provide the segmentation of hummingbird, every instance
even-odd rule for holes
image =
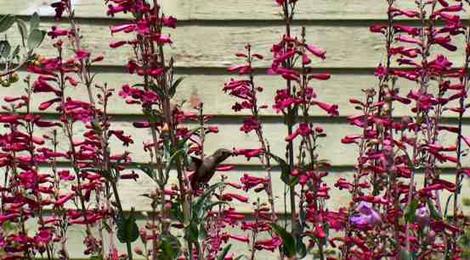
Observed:
[[[192,157],[192,162],[189,168],[195,172],[191,177],[190,182],[192,190],[196,190],[202,186],[206,185],[214,175],[217,166],[224,161],[229,157],[233,155],[232,151],[227,149],[221,148],[217,150],[211,155],[206,157],[202,160],[196,157]]]

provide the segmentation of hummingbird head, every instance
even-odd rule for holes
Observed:
[[[227,159],[229,157],[233,155],[233,152],[230,150],[223,148],[221,148],[215,151],[214,156],[215,157],[218,163],[220,163]]]

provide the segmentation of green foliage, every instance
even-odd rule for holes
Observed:
[[[462,258],[465,259],[470,259],[470,229],[466,229],[464,234],[460,237],[459,242],[460,246],[461,246],[463,251],[462,254]]]
[[[27,42],[27,45],[29,50],[32,50],[40,46],[44,39],[47,32],[37,29],[34,30],[30,32]]]
[[[405,221],[408,223],[412,223],[415,221],[416,217],[416,211],[419,205],[419,201],[415,199],[413,199],[406,209],[404,217],[405,217]]]
[[[0,41],[0,57],[6,59],[9,57],[11,50],[11,46],[9,42],[5,40],[1,40],[3,41]]]
[[[287,185],[291,187],[295,186],[298,182],[298,178],[296,177],[291,176],[291,172],[289,164],[283,159],[278,156],[271,153],[269,153],[269,156],[275,160],[279,165],[281,168],[281,180]]]
[[[184,79],[184,77],[181,77],[177,79],[172,85],[169,90],[169,93],[170,97],[174,97],[175,94],[178,86],[179,86]]]
[[[117,236],[120,242],[123,243],[131,243],[137,240],[139,236],[139,229],[136,223],[134,208],[133,207],[130,213],[127,217],[123,214],[120,215],[117,222],[118,231],[117,232]]]
[[[181,245],[180,241],[176,237],[171,234],[167,233],[169,234],[163,234],[160,239],[161,239],[161,254],[159,255],[159,259],[168,260],[170,260],[175,259],[179,257],[181,253]]]
[[[205,228],[206,218],[209,211],[214,207],[218,205],[224,204],[226,202],[212,202],[210,199],[212,195],[218,188],[222,188],[226,183],[221,182],[213,185],[206,189],[206,190],[193,204],[191,210],[191,218],[185,228],[185,239],[191,243],[198,245],[207,238],[207,232]],[[172,215],[179,219],[184,218],[183,214],[179,207],[172,209]]]
[[[30,20],[30,29],[31,31],[37,29],[39,29],[40,23],[40,18],[37,12],[35,12],[32,16]]]
[[[468,207],[469,205],[470,207],[470,198],[463,198],[463,205]]]
[[[224,247],[224,248],[217,258],[217,260],[224,260],[230,250],[232,246],[232,244],[228,244],[228,245]]]
[[[0,33],[2,33],[6,31],[11,28],[11,27],[15,22],[16,18],[13,16],[8,14],[8,15],[3,16],[0,20]]]
[[[400,254],[399,259],[402,260],[414,260],[418,259],[416,253],[412,253],[404,249],[400,251]]]
[[[297,249],[296,245],[296,241],[293,235],[289,233],[289,232],[282,227],[278,225],[273,223],[272,225],[271,223],[271,227],[274,232],[275,233],[280,236],[283,241],[282,249],[283,249],[284,254],[288,257],[293,257],[296,255]]]

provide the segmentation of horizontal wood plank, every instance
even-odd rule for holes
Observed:
[[[265,25],[250,27],[238,25],[228,26],[222,24],[216,26],[190,25],[181,27],[175,30],[167,31],[173,39],[174,43],[171,47],[166,47],[167,57],[171,54],[175,59],[175,65],[181,67],[195,67],[226,68],[232,65],[244,62],[233,54],[242,50],[248,42],[253,46],[253,50],[263,55],[265,60],[254,63],[256,67],[269,67],[271,63],[271,55],[270,50],[273,44],[279,40],[284,30],[282,26]],[[327,60],[314,59],[311,65],[315,68],[374,68],[384,60],[384,41],[380,36],[371,34],[367,25],[346,26],[342,25],[308,25],[307,30],[307,41],[326,49],[327,53]],[[93,56],[104,55],[105,59],[100,65],[124,66],[133,55],[132,49],[126,46],[115,49],[109,47],[110,42],[132,39],[133,36],[120,33],[112,36],[108,26],[101,24],[82,24],[81,29],[84,39],[82,43],[83,48],[93,51]],[[463,65],[463,49],[450,53],[439,48],[439,53],[448,55],[456,67]],[[51,43],[48,39],[37,52],[47,56],[57,56],[56,50],[51,47]],[[19,42],[18,35],[12,31],[10,38],[12,42]],[[458,36],[455,42],[456,46],[463,46],[463,37]],[[300,29],[297,25],[293,30],[293,34],[299,35]],[[63,56],[73,55],[73,53],[67,48]],[[48,29],[51,24],[43,24],[44,28]]]
[[[184,79],[177,92],[174,102],[178,104],[183,102],[183,108],[191,111],[198,99],[205,104],[205,113],[217,116],[246,116],[249,111],[236,112],[231,108],[237,100],[222,91],[224,84],[232,78],[240,78],[234,75],[177,74]],[[353,105],[348,102],[351,97],[362,100],[364,96],[363,89],[376,87],[378,81],[373,75],[344,73],[333,74],[330,80],[313,82],[312,85],[315,89],[319,100],[338,105],[340,116],[345,117],[358,114]],[[109,114],[116,115],[141,115],[142,111],[139,105],[128,105],[118,94],[124,84],[134,84],[139,82],[140,78],[127,74],[96,71],[95,83],[99,85],[107,84],[116,91],[110,100],[111,104],[108,109]],[[285,84],[282,78],[275,76],[261,76],[255,78],[256,85],[263,87],[263,92],[259,93],[259,104],[268,105],[268,109],[261,111],[262,116],[281,116],[272,107],[276,90],[282,88]],[[21,81],[11,87],[1,89],[0,96],[1,101],[5,97],[23,95],[26,84]],[[56,113],[53,109],[38,111],[39,104],[53,98],[52,94],[42,93],[34,94],[32,99],[33,111],[37,112]],[[81,100],[88,101],[88,95],[82,84],[76,87],[69,87],[66,95]],[[398,79],[397,84],[400,88],[400,93],[405,96],[417,85],[413,82]],[[411,108],[396,101],[393,114],[398,117],[412,114]],[[324,111],[318,108],[310,110],[312,116],[329,117]],[[447,110],[443,116],[450,118],[457,118],[458,114]],[[458,106],[457,101],[448,104],[449,107]],[[19,78],[24,78],[29,74],[21,72]],[[466,113],[464,117],[470,117],[470,113]],[[335,121],[334,117],[327,120]]]
[[[328,160],[332,165],[340,167],[348,167],[356,165],[357,161],[358,149],[356,145],[349,145],[343,144],[339,141],[347,135],[360,134],[362,130],[345,123],[323,122],[314,122],[314,126],[318,126],[322,127],[327,135],[327,137],[317,140],[319,159]],[[218,134],[207,135],[205,143],[205,151],[209,154],[219,148],[236,149],[259,148],[260,146],[254,133],[246,134],[240,131],[241,122],[233,121],[216,123],[211,125],[218,126],[219,130]],[[134,143],[124,148],[118,139],[114,137],[111,138],[111,152],[114,154],[120,154],[125,150],[129,152],[134,162],[139,163],[146,163],[150,161],[150,155],[144,152],[143,147],[143,143],[151,143],[152,139],[149,129],[137,129],[133,127],[132,122],[128,121],[115,121],[111,123],[111,129],[116,130],[122,130],[133,137]],[[262,125],[265,137],[268,141],[272,152],[280,156],[284,156],[287,143],[284,139],[287,135],[287,127],[281,123],[275,122],[267,122]],[[259,165],[259,161],[255,157],[247,161],[245,157],[241,156],[237,156],[228,159],[227,163],[232,164]],[[450,146],[455,144],[457,135],[442,131],[439,137],[439,141],[444,145]],[[81,141],[83,134],[86,130],[81,123],[74,126],[75,141]],[[64,134],[60,131],[59,136],[60,143],[58,148],[62,151],[68,151],[68,144],[67,139]],[[36,135],[49,134],[53,130],[37,128]],[[470,127],[465,127],[463,131],[463,136],[470,136]],[[463,164],[470,167],[470,160],[463,159]],[[438,165],[445,167],[455,166],[451,164],[446,163]],[[0,133],[5,133],[6,128],[1,128]],[[297,137],[295,145],[299,139]]]
[[[152,212],[151,200],[144,195],[152,193],[158,186],[150,177],[139,171],[135,172],[139,174],[138,180],[120,180],[118,189],[124,211],[130,211],[132,207],[139,212]],[[352,181],[354,177],[354,172],[346,170],[347,171],[332,170],[323,180],[330,188],[329,193],[330,197],[325,204],[330,210],[337,210],[343,207],[348,207],[351,197],[350,191],[345,190],[340,190],[334,186],[339,178],[343,178],[348,181]],[[235,193],[248,197],[248,202],[241,202],[235,199],[230,202],[230,206],[235,207],[237,211],[249,215],[254,212],[254,208],[253,203],[259,199],[262,202],[268,202],[266,193],[264,191],[256,192],[253,189],[248,192],[228,186],[223,191],[229,193]],[[284,184],[281,179],[281,172],[273,169],[272,174],[273,191],[276,213],[282,215],[285,211],[290,212],[290,205],[288,200],[286,210],[283,203],[284,194]],[[210,184],[214,184],[220,181],[222,176],[226,177],[227,182],[236,183],[240,183],[240,179],[246,174],[257,177],[267,178],[267,172],[263,170],[254,170],[248,171],[237,169],[227,172],[217,172],[212,179]],[[417,189],[423,188],[424,182],[424,174],[417,172],[415,180]],[[464,180],[461,200],[465,198],[470,190],[470,181],[468,178]],[[170,173],[170,179],[167,187],[169,188],[173,185],[177,186],[178,184],[176,171],[171,170]],[[440,178],[451,182],[455,181],[455,174],[442,174]],[[440,193],[440,200],[444,204],[450,194],[447,190]],[[406,179],[399,179],[404,185],[410,182]],[[71,201],[65,206],[73,208],[73,204]],[[464,209],[466,214],[470,213],[470,207]],[[62,191],[64,193],[69,190],[65,185]],[[44,173],[49,171],[46,167],[40,171]],[[130,170],[126,170],[122,173],[130,173]],[[68,168],[58,168],[61,169],[70,169]]]
[[[164,0],[160,1],[166,14],[175,16],[181,20],[280,20],[280,8],[276,5],[274,0],[253,1],[249,0]],[[298,1],[296,16],[299,19],[309,19],[314,20],[318,19],[341,20],[386,19],[386,1],[368,0],[317,0],[313,1]],[[56,0],[36,0],[32,1],[20,0],[15,1],[3,1],[0,5],[0,13],[11,13],[25,15],[29,15],[36,11],[43,15],[53,15],[53,9],[48,6]],[[77,16],[88,18],[99,18],[106,17],[106,6],[104,1],[96,0],[74,0],[71,2],[75,5]],[[403,8],[414,8],[415,4],[411,1],[400,1],[397,6]],[[126,17],[124,14],[117,17]]]

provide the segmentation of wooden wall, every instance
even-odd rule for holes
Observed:
[[[237,62],[233,53],[242,50],[246,43],[251,43],[255,51],[270,58],[269,50],[272,44],[279,39],[283,29],[279,11],[272,0],[163,0],[164,13],[178,17],[179,27],[170,33],[175,43],[168,51],[175,57],[179,75],[186,77],[177,95],[180,100],[198,97],[205,103],[206,112],[216,116],[213,123],[220,126],[220,134],[209,137],[207,151],[211,152],[218,147],[257,147],[255,137],[241,133],[239,128],[244,115],[236,114],[230,108],[233,100],[222,92],[223,83],[230,78],[225,68]],[[322,157],[331,161],[334,166],[327,180],[331,186],[339,176],[351,177],[357,153],[355,146],[341,144],[340,140],[344,135],[359,132],[347,124],[346,117],[355,113],[348,101],[350,97],[362,97],[361,89],[373,87],[378,83],[373,76],[374,67],[383,60],[383,39],[370,33],[368,28],[371,24],[385,20],[385,1],[375,0],[301,0],[298,6],[298,13],[294,31],[298,33],[300,25],[306,25],[308,40],[326,49],[328,58],[324,61],[315,61],[314,65],[321,69],[332,73],[332,80],[320,82],[315,86],[322,100],[340,105],[340,118],[329,118],[320,111],[315,111],[312,120],[325,127],[328,137],[322,141],[320,149]],[[133,78],[125,73],[123,65],[131,54],[126,48],[112,50],[108,47],[109,41],[123,39],[123,35],[110,36],[109,26],[125,19],[122,15],[113,20],[107,18],[104,0],[73,0],[84,38],[84,48],[92,51],[95,55],[104,54],[106,58],[102,65],[94,68],[99,74],[97,80],[119,89],[124,83],[133,82]],[[138,107],[125,106],[120,97],[115,97],[111,109],[116,126],[134,134],[135,144],[129,147],[136,162],[147,162],[147,156],[141,152],[141,143],[150,138],[146,130],[132,129],[131,122],[140,118]],[[123,182],[119,189],[126,209],[134,207],[141,211],[148,209],[148,201],[140,195],[155,186],[145,175],[136,182]],[[37,11],[42,15],[50,17],[54,13],[48,6],[52,0],[0,0],[0,14],[14,14],[27,16]],[[285,145],[283,137],[287,134],[280,117],[270,110],[264,115],[266,134],[274,151],[280,154]],[[263,103],[271,104],[275,89],[282,87],[282,81],[277,77],[263,75],[270,62],[268,59],[257,64],[260,76],[255,80],[266,89],[259,99]],[[228,173],[230,179],[238,180],[246,171],[258,176],[264,174],[255,160],[247,161],[236,159],[229,162],[239,165],[238,170]],[[330,205],[334,208],[347,203],[349,195],[332,188]],[[275,171],[276,206],[281,210],[283,186]],[[73,246],[73,256],[82,257],[80,246],[80,230],[69,241]],[[0,96],[14,95],[23,89],[20,85],[0,90]],[[49,42],[45,42],[40,52],[47,56],[54,54]],[[463,64],[462,52],[449,54],[455,64]],[[405,81],[398,82],[404,93],[414,87],[412,83]],[[453,179],[454,170],[444,165],[444,178]],[[409,113],[406,107],[397,107],[394,115],[401,116]],[[71,94],[75,97],[86,98],[83,90],[78,89]],[[250,205],[240,204],[239,209],[247,213],[251,212]],[[402,1],[402,6],[413,7],[414,0]],[[446,114],[448,124],[456,124],[455,118]],[[443,139],[447,144],[455,141],[444,134]],[[51,26],[52,19],[48,18],[44,26]],[[470,136],[470,126],[466,126],[465,131]],[[470,192],[468,183],[463,194]],[[257,194],[250,194],[250,198],[256,200]],[[442,194],[444,202],[449,194]],[[466,160],[466,165],[470,165],[470,160]],[[467,114],[466,123],[470,121]]]

